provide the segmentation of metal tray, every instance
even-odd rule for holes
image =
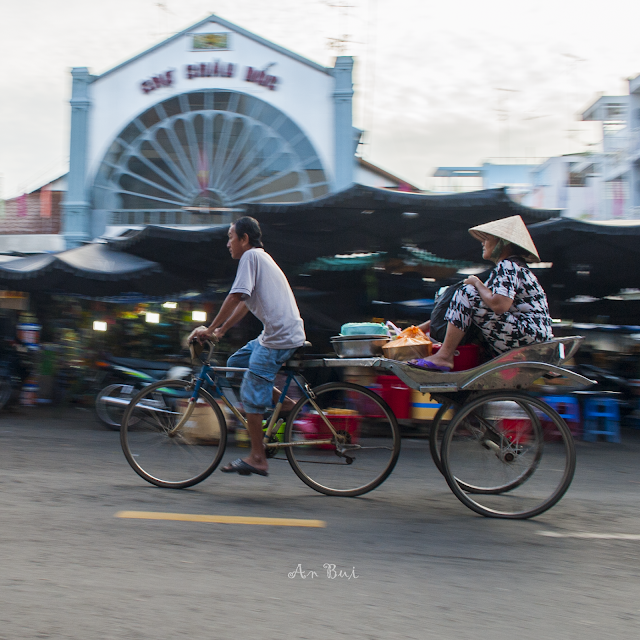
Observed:
[[[368,335],[370,336],[363,335],[359,336],[337,336],[330,339],[335,352],[341,358],[363,358],[370,357],[382,354],[382,346],[389,342],[390,338],[386,336]]]

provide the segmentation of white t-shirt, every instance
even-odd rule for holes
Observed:
[[[269,254],[260,248],[253,248],[246,251],[240,258],[237,275],[229,293],[242,293],[244,302],[249,310],[263,323],[264,329],[259,338],[260,345],[274,349],[290,349],[302,346],[305,341],[304,325],[292,291],[285,275]]]

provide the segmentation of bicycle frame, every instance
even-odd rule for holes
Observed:
[[[340,443],[339,435],[331,422],[315,401],[315,395],[304,377],[300,374],[289,370],[287,374],[287,378],[265,431],[264,442],[266,448],[278,450],[286,447],[301,446],[313,446],[330,444],[335,441],[337,454],[341,454],[346,450],[359,449],[360,445]],[[323,439],[307,440],[296,442],[270,442],[273,433],[278,431],[284,421],[278,417],[292,382],[294,382],[301,392],[316,411],[332,434],[334,439]],[[241,368],[211,366],[209,362],[205,361],[199,374],[195,379],[194,389],[189,399],[187,410],[172,430],[172,432],[178,431],[190,418],[203,385],[209,385],[215,392],[213,396],[220,399],[240,422],[247,429],[247,423],[246,419],[227,397],[224,392],[224,388],[218,383],[218,374],[230,372],[243,373],[249,369]]]

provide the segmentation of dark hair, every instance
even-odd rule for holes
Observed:
[[[262,238],[262,234],[259,223],[255,218],[248,216],[240,217],[234,224],[236,235],[241,239],[245,234],[248,236],[250,245],[255,248],[263,248]]]
[[[525,262],[529,261],[530,252],[526,249],[520,246],[513,243],[509,243],[510,250],[512,256],[516,256],[522,258]]]

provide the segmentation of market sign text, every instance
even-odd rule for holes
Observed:
[[[199,78],[208,78],[212,77],[231,78],[238,75],[239,65],[218,60],[211,62],[185,65],[185,78],[189,80]],[[247,82],[254,83],[274,91],[279,81],[278,77],[269,73],[272,63],[261,69],[248,66],[240,76]],[[172,86],[175,81],[175,69],[170,69],[141,82],[140,87],[145,94],[149,93],[159,88]]]

